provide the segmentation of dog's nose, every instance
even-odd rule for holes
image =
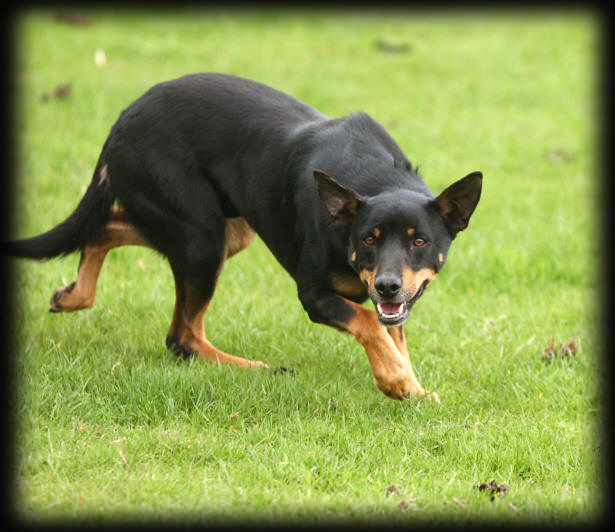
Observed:
[[[378,293],[381,297],[388,298],[395,296],[401,288],[401,280],[398,276],[390,274],[383,274],[378,276],[377,275],[374,285]]]

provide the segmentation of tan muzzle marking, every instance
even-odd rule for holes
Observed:
[[[416,271],[409,267],[404,267],[402,278],[402,283],[403,289],[406,293],[414,295],[420,288],[425,281],[432,282],[435,278],[437,274],[432,268],[421,268],[420,270]]]

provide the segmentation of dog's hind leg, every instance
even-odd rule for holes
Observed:
[[[76,281],[67,286],[56,289],[51,297],[50,306],[50,312],[69,312],[91,307],[95,299],[97,282],[105,257],[110,249],[123,245],[139,245],[152,247],[147,241],[127,219],[123,210],[113,206],[110,220],[105,227],[101,236],[94,242],[85,246],[82,252]]]
[[[223,352],[211,344],[206,338],[204,328],[204,318],[214,293],[218,278],[222,270],[226,259],[248,246],[254,235],[252,230],[243,218],[232,218],[226,220],[224,239],[216,253],[203,258],[203,262],[199,267],[191,266],[190,271],[198,274],[185,273],[185,264],[171,264],[175,280],[176,300],[172,323],[167,338],[167,347],[177,354],[186,357],[195,355],[210,361],[255,368],[267,368],[267,365],[259,361],[249,360]],[[211,238],[208,243],[210,251],[215,249]]]
[[[269,367],[262,362],[246,359],[226,353],[217,348],[206,338],[204,328],[204,319],[211,300],[211,288],[204,282],[197,280],[185,278],[174,271],[175,276],[176,290],[177,297],[173,320],[167,339],[167,347],[177,354],[187,358],[194,355],[212,362],[219,362],[223,364],[234,364],[242,367],[261,368]]]

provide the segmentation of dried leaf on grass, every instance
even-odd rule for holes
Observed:
[[[566,343],[561,343],[559,344],[551,337],[548,347],[542,350],[541,356],[545,361],[550,362],[559,356],[562,358],[575,357],[579,351],[578,343],[573,338]]]

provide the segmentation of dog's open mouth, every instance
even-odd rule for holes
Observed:
[[[379,320],[384,326],[395,326],[403,324],[407,319],[411,309],[415,302],[422,294],[429,281],[425,281],[416,293],[410,300],[402,302],[374,302],[376,307]]]
[[[403,323],[407,318],[409,314],[409,305],[406,301],[401,303],[377,303],[376,306],[379,320],[383,325],[394,326]]]

